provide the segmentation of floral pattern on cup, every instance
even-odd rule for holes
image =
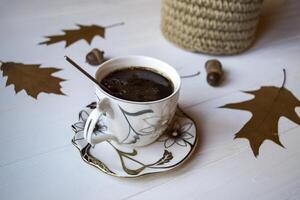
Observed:
[[[167,128],[171,125],[173,113],[170,113],[170,108],[175,107],[177,102],[175,101],[171,101],[165,104],[159,115],[155,115],[144,119],[143,120],[150,126],[140,130],[140,132],[147,134],[152,134],[152,137],[159,137],[163,131],[167,130]]]

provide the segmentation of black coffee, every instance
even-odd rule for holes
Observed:
[[[127,100],[134,101],[144,102],[149,101],[153,101],[161,99],[166,97],[172,94],[173,90],[173,85],[171,81],[167,78],[158,73],[153,71],[150,69],[142,67],[130,67],[128,68],[120,69],[112,72],[105,77],[101,81],[102,84],[105,85],[108,91],[107,92],[116,97]]]

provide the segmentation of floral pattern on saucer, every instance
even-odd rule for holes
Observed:
[[[182,163],[187,160],[195,148],[197,141],[197,137],[195,124],[191,118],[189,117],[178,107],[175,116],[165,134],[161,136],[158,140],[151,144],[143,147],[131,147],[123,145],[122,146],[112,141],[107,141],[93,146],[86,142],[83,136],[83,132],[85,123],[89,114],[96,104],[92,103],[87,106],[87,108],[79,112],[79,120],[71,126],[75,134],[71,142],[79,149],[82,158],[85,162],[99,169],[103,172],[110,175],[121,177],[137,177],[143,175],[157,173],[170,170],[178,166]],[[94,130],[94,134],[105,134],[108,130],[105,124],[105,115],[98,122]]]
[[[183,124],[180,124],[180,120],[176,120],[171,128],[162,136],[158,139],[158,141],[164,142],[164,147],[167,149],[176,144],[180,146],[185,147],[188,145],[192,147],[192,144],[188,141],[194,137],[190,132],[189,134],[189,132],[193,125],[193,123],[192,122],[188,122]]]

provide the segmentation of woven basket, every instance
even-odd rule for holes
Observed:
[[[254,42],[256,29],[258,22],[263,0],[162,0],[162,4],[161,29],[164,36],[169,40],[179,46],[188,50],[212,54],[224,54],[224,55],[240,53],[250,47],[250,45]]]

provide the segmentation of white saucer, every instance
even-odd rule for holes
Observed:
[[[83,131],[86,120],[91,109],[95,107],[95,103],[90,103],[87,108],[79,113],[79,121],[72,125],[75,135],[71,142],[79,149],[82,158],[85,162],[99,169],[107,174],[120,177],[134,177],[167,171],[177,167],[185,161],[186,161],[196,147],[197,140],[196,127],[192,119],[184,113],[178,108],[177,109],[174,119],[174,125],[162,136],[155,142],[145,147],[127,147],[118,145],[113,142],[103,142],[94,146],[92,146],[83,139]],[[104,120],[100,119],[95,129],[95,134],[100,133],[104,133],[107,131],[107,127],[103,123]]]

